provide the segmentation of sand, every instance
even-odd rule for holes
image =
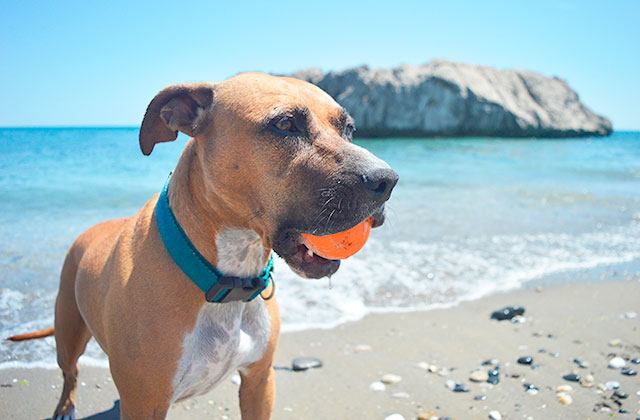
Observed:
[[[527,289],[496,295],[450,308],[421,312],[378,314],[328,330],[312,330],[282,335],[276,359],[278,393],[273,419],[382,419],[397,412],[407,419],[430,415],[460,419],[487,419],[491,410],[498,410],[504,419],[609,418],[611,413],[594,411],[603,401],[612,407],[615,418],[635,418],[640,407],[640,376],[625,376],[618,370],[607,368],[608,362],[615,354],[627,359],[640,357],[640,313],[640,281],[632,280],[619,282],[580,283],[537,289]],[[62,382],[58,371],[43,369],[0,369],[0,418],[26,419],[47,418],[55,407]],[[80,379],[78,413],[80,418],[97,419],[117,418],[117,394],[107,369],[82,367]],[[174,406],[169,415],[170,419],[238,418],[237,385],[229,380],[209,394]],[[617,414],[618,407],[610,397],[613,391],[588,388],[563,380],[562,376],[573,371],[581,375],[593,374],[596,384],[617,380],[629,397],[620,401],[630,414]],[[471,383],[468,376],[485,359],[499,359],[502,379],[498,385]],[[525,323],[498,322],[490,319],[491,311],[513,304],[526,306]],[[323,367],[303,372],[295,372],[288,369],[295,356],[316,356],[324,362]],[[400,375],[401,381],[377,392],[370,389],[370,384],[388,373]],[[561,405],[556,394],[556,386],[570,383],[572,404]],[[454,393],[445,385],[447,380],[462,381],[471,392]],[[515,363],[519,356],[533,356],[537,369]],[[448,372],[432,373],[416,365],[444,367]],[[525,392],[524,383],[532,383],[540,390],[535,396]],[[588,362],[589,368],[580,368],[573,361],[577,356]],[[486,395],[485,401],[473,400],[478,395]],[[626,362],[637,371],[640,366]]]

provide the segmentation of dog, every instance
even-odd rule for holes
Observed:
[[[172,85],[159,92],[148,105],[139,134],[140,149],[148,156],[158,143],[173,141],[179,132],[191,136],[163,193],[154,195],[138,213],[131,217],[103,222],[82,233],[70,247],[63,266],[55,308],[54,328],[11,338],[16,340],[55,335],[58,362],[64,377],[64,386],[53,419],[75,418],[78,359],[93,336],[108,356],[112,377],[119,393],[122,419],[164,419],[171,404],[209,391],[235,370],[241,375],[239,396],[242,419],[268,419],[271,415],[275,393],[273,362],[280,326],[279,312],[268,268],[272,249],[300,276],[317,279],[337,272],[341,261],[318,257],[303,244],[300,233],[323,235],[345,230],[372,216],[374,228],[384,223],[384,207],[399,177],[385,162],[351,142],[355,124],[347,112],[320,88],[301,80],[258,73],[243,73],[216,84],[203,83]],[[251,300],[246,295],[219,304],[200,289],[174,252],[172,234],[187,242],[202,264],[221,274],[229,285],[244,279],[265,279]]]

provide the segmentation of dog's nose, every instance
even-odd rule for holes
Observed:
[[[389,168],[379,168],[362,175],[363,184],[366,191],[372,199],[385,201],[389,198],[392,191],[398,181],[399,176],[396,172]]]

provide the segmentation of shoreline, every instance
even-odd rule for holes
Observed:
[[[640,316],[624,318],[640,309],[640,280],[619,281],[570,283],[541,289],[525,288],[494,294],[446,308],[415,311],[368,314],[362,319],[341,324],[331,329],[312,329],[282,334],[276,360],[278,395],[273,418],[382,418],[398,412],[408,419],[426,413],[457,418],[487,418],[489,411],[498,410],[506,418],[554,418],[562,416],[581,418],[603,418],[609,414],[592,411],[600,404],[616,405],[610,397],[613,391],[598,391],[597,384],[616,380],[629,397],[620,401],[631,417],[640,408],[638,376],[627,376],[606,367],[613,354],[629,358],[640,357]],[[45,417],[50,415],[57,401],[61,380],[57,369],[31,368],[2,368],[0,372],[0,416],[17,418]],[[107,369],[81,365],[78,418],[111,418],[117,394]],[[237,385],[228,380],[211,393],[173,406],[168,418],[239,418],[237,403]],[[501,380],[497,385],[469,382],[469,373],[480,367],[483,359],[500,359]],[[489,320],[490,312],[508,305],[526,306],[525,323],[498,322]],[[313,356],[322,359],[324,367],[306,372],[294,372],[289,369],[291,359],[298,356]],[[593,375],[595,384],[590,388],[563,380],[562,376],[574,370],[582,376]],[[373,391],[368,387],[388,373],[399,375],[403,380],[387,386],[385,391]],[[571,386],[572,405],[559,404],[555,388],[563,383]],[[447,379],[463,383],[471,392],[453,392],[445,386]],[[537,369],[516,364],[520,356],[533,356]],[[525,392],[524,383],[532,383],[539,389],[535,395]],[[588,368],[578,368],[572,358],[580,358],[590,363]],[[418,366],[437,366],[435,374]],[[620,347],[611,347],[609,341],[621,339]],[[627,362],[628,366],[640,371],[640,366]],[[482,394],[486,399],[474,400]]]

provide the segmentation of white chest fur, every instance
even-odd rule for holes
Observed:
[[[199,313],[194,329],[185,335],[183,343],[183,351],[173,383],[174,388],[173,401],[177,401],[207,392],[233,372],[249,365],[259,359],[266,348],[270,334],[270,319],[264,303],[259,297],[250,303],[232,302],[222,304],[208,303],[203,306]],[[223,273],[240,277],[257,276],[263,267],[262,258],[264,251],[260,237],[252,230],[234,230],[221,231],[216,238],[218,257],[218,267]]]

